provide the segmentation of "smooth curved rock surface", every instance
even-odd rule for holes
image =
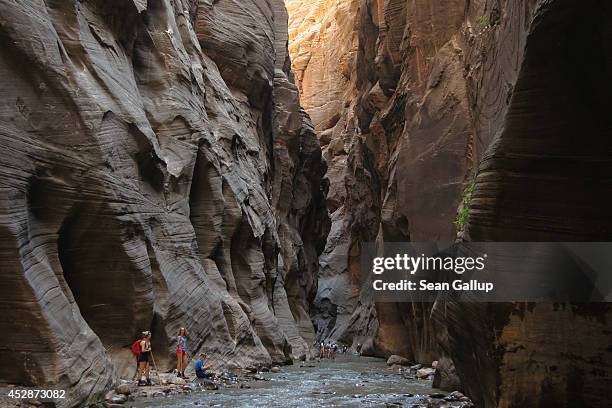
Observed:
[[[462,0],[362,0],[342,17],[349,21],[344,29],[356,43],[325,37],[340,30],[333,25],[318,27],[309,16],[320,16],[317,21],[334,21],[336,11],[352,1],[300,3],[290,26],[294,67],[314,78],[331,77],[330,73],[343,72],[344,81],[335,81],[329,92],[311,93],[306,74],[299,78],[304,106],[315,113],[330,105],[328,116],[336,115],[338,95],[344,95],[338,119],[317,128],[328,164],[329,191],[326,200],[333,224],[322,256],[314,320],[320,335],[365,348],[367,353],[388,356],[394,353],[425,365],[440,357],[439,387],[454,389],[460,384],[478,407],[551,406],[606,406],[605,383],[611,372],[609,342],[611,312],[607,305],[558,305],[374,304],[367,278],[364,282],[354,260],[359,258],[361,241],[494,240],[608,241],[612,235],[610,212],[610,124],[611,48],[610,7],[606,2]],[[466,226],[452,224],[461,208],[464,189],[476,182]],[[340,50],[350,61],[333,57]],[[547,350],[538,350],[537,344],[547,344]]]
[[[173,366],[172,338],[182,325],[190,332],[190,352],[207,351],[213,365],[236,366],[279,363],[308,354],[315,334],[307,312],[316,288],[316,262],[326,228],[321,179],[325,166],[308,116],[301,110],[287,60],[285,12],[282,0],[156,1],[21,1],[0,3],[0,95],[0,295],[0,330],[5,333],[0,350],[0,381],[31,386],[50,384],[68,391],[65,407],[99,397],[122,375],[133,375],[133,357],[128,348],[140,331],[152,329],[157,365],[166,370]]]

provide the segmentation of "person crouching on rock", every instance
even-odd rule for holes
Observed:
[[[195,363],[195,371],[197,378],[201,379],[210,378],[212,377],[212,373],[208,372],[209,367],[204,366],[206,357],[205,353],[200,353]]]
[[[150,378],[150,366],[149,361],[151,353],[151,333],[148,331],[143,332],[143,337],[140,343],[140,347],[141,351],[138,358],[139,366],[139,370],[138,375],[139,381],[138,386],[147,385],[152,385]],[[145,380],[142,380],[144,376]]]
[[[180,328],[178,334],[176,338],[177,343],[176,347],[177,363],[177,376],[180,377],[185,378],[185,370],[188,363],[186,349],[187,333],[185,328]]]

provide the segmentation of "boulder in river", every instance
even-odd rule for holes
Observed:
[[[118,395],[113,395],[108,402],[115,404],[124,404],[126,401],[127,403],[127,396],[126,396],[122,394],[116,394]]]
[[[412,363],[406,358],[398,355],[392,355],[388,358],[387,363],[387,365],[391,366],[395,365],[408,366]]]
[[[209,380],[204,380],[199,383],[202,389],[211,391],[212,390],[217,390],[219,389],[218,385],[214,382]]]
[[[417,369],[416,376],[417,378],[422,379],[427,379],[435,373],[435,369],[431,368],[422,368],[418,370]]]
[[[116,387],[115,392],[118,394],[126,395],[130,395],[131,393],[131,391],[129,385],[124,383],[125,384],[120,384],[120,385]]]
[[[458,391],[454,391],[448,395],[445,399],[446,401],[453,402],[459,401],[462,402],[470,402],[469,398],[465,396],[465,395]]]

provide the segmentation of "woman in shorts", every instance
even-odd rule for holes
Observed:
[[[184,373],[188,363],[187,358],[186,348],[187,334],[186,330],[183,326],[182,328],[180,328],[176,337],[177,372],[177,376],[179,377],[186,378]]]
[[[138,385],[151,385],[150,374],[150,366],[149,362],[151,351],[151,333],[148,331],[143,332],[143,337],[140,344],[141,351],[138,358],[139,366],[139,371],[138,375],[139,381]],[[143,381],[143,375],[146,378]]]

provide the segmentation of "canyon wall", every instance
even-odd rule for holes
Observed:
[[[287,52],[287,15],[282,0],[236,0],[28,1],[0,1],[0,157],[0,331],[4,333],[0,348],[0,382],[25,385],[48,385],[68,391],[65,407],[97,398],[122,375],[132,377],[135,362],[129,347],[143,329],[153,331],[153,347],[159,368],[172,369],[173,337],[181,325],[188,329],[190,354],[206,350],[213,365],[240,366],[280,363],[308,355],[315,334],[308,312],[316,291],[317,260],[328,227],[321,179],[326,170],[310,118],[300,107]]]
[[[473,305],[462,303],[409,304],[374,303],[368,280],[359,271],[360,245],[365,241],[384,242],[464,239],[478,241],[608,241],[612,236],[610,177],[612,170],[610,103],[612,39],[611,6],[603,1],[574,2],[567,0],[415,0],[349,0],[306,2],[287,0],[290,17],[290,49],[303,105],[319,119],[314,123],[328,163],[329,192],[326,199],[333,225],[322,255],[314,320],[320,336],[358,346],[367,354],[383,355],[400,354],[422,364],[441,358],[436,385],[446,388],[462,387],[479,407],[568,406],[606,406],[606,389],[612,368],[612,311],[609,305],[494,304]],[[457,217],[463,210],[464,191],[473,190],[464,220]]]

